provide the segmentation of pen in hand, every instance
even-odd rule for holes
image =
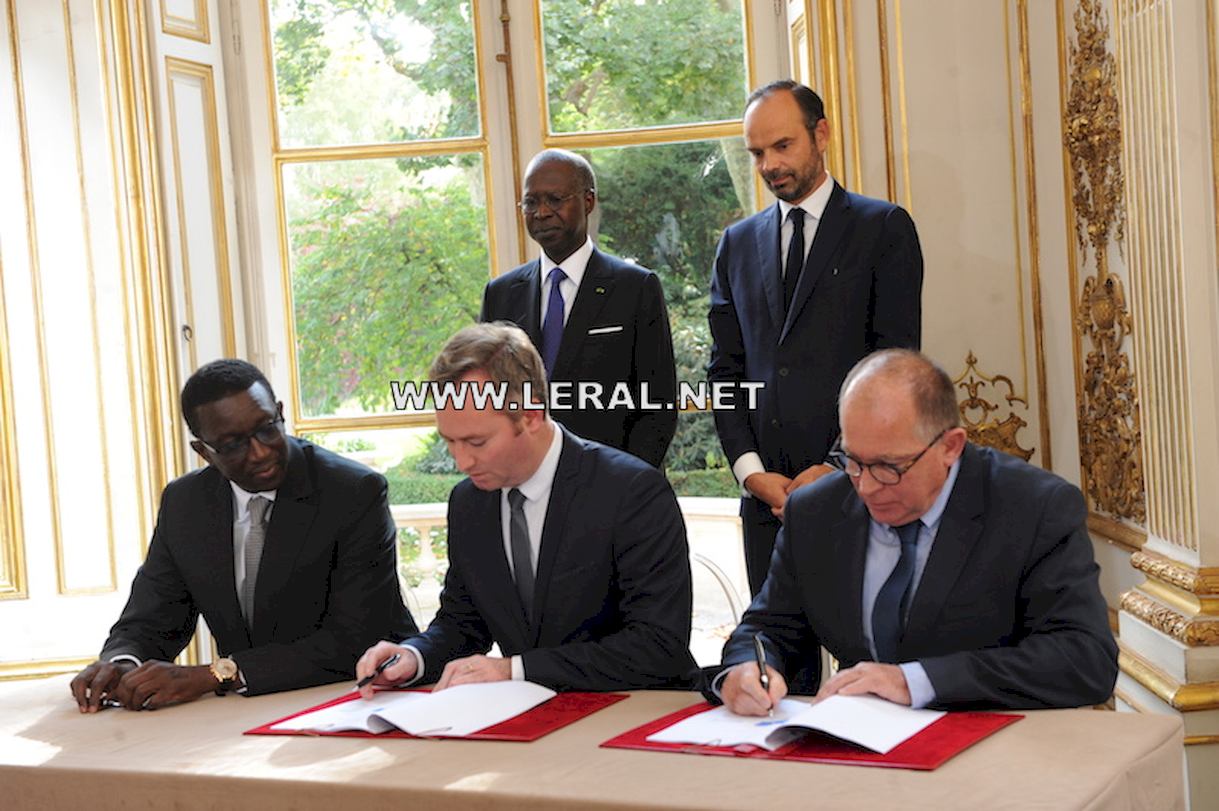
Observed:
[[[755,634],[753,638],[756,661],[759,672],[759,678],[762,689],[769,699],[769,685],[770,681],[768,673],[764,647],[761,638],[761,634]],[[773,705],[768,710],[768,716],[773,718]]]
[[[362,688],[371,683],[388,668],[392,666],[398,662],[401,655],[396,653],[383,661],[378,665],[373,673],[366,676],[358,681],[356,687],[358,689]]]

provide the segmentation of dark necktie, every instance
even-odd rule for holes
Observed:
[[[792,225],[792,234],[788,249],[784,275],[784,310],[789,309],[805,261],[803,225],[805,213],[801,208],[796,207],[791,209],[788,214],[788,218]]]
[[[250,523],[245,542],[243,553],[245,572],[241,595],[241,607],[248,628],[253,631],[255,588],[265,540],[267,510],[273,502],[260,496],[255,496],[248,502],[248,511]]]
[[[510,509],[510,542],[515,580],[519,597],[527,620],[531,620],[535,576],[533,566],[528,526],[523,509],[525,497],[518,489],[512,488],[508,494]]]
[[[542,330],[542,357],[548,380],[552,373],[557,357],[564,327],[564,303],[559,284],[568,277],[561,268],[555,266],[549,274],[550,286],[547,311]]]
[[[904,626],[904,617],[915,568],[917,543],[921,520],[915,521],[895,528],[901,542],[901,553],[898,562],[878,593],[872,612],[873,639],[878,662],[898,663],[898,646]]]

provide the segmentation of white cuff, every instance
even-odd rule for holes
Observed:
[[[510,658],[512,675],[512,680],[517,681],[521,681],[525,680],[525,675],[522,656],[518,655],[515,655]]]
[[[421,652],[413,646],[409,645],[402,645],[403,648],[414,656],[416,664],[415,676],[397,685],[399,687],[404,687],[409,686],[419,681],[422,677],[425,671],[425,663]]]
[[[759,454],[753,450],[744,453],[733,462],[732,469],[733,474],[740,486],[742,497],[752,497],[751,493],[745,488],[744,483],[749,476],[758,473],[764,473],[766,470]]]
[[[906,680],[908,690],[911,697],[911,707],[915,709],[925,708],[935,700],[936,694],[923,666],[918,661],[898,664]]]
[[[138,667],[144,663],[140,659],[130,654],[119,654],[111,657],[109,660],[110,663],[123,662],[129,662]]]

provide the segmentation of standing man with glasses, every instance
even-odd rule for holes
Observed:
[[[670,328],[660,280],[654,272],[597,250],[589,235],[589,220],[597,201],[594,172],[585,158],[565,150],[547,149],[535,156],[526,169],[521,209],[528,232],[542,250],[541,257],[492,280],[485,288],[480,321],[510,321],[523,329],[541,354],[548,382],[568,395],[554,400],[553,417],[574,433],[630,453],[659,468],[676,431],[676,377]],[[599,392],[598,400],[579,401],[581,382],[587,391]],[[630,402],[610,403],[616,387],[626,392]]]
[[[1073,707],[1107,700],[1117,677],[1117,650],[1100,590],[1081,491],[1058,476],[1000,452],[967,443],[950,378],[925,356],[910,350],[887,350],[870,355],[850,372],[840,394],[842,441],[831,457],[841,471],[793,494],[764,587],[724,647],[724,668],[711,679],[708,690],[737,714],[762,715],[786,693],[792,665],[822,645],[840,662],[840,671],[823,685],[818,696],[873,694],[900,704],[944,709]],[[768,664],[770,693],[761,688],[754,650],[754,635],[761,635]]]
[[[351,679],[356,656],[379,638],[399,638],[417,629],[402,601],[396,569],[396,529],[388,508],[386,479],[370,469],[283,433],[282,407],[260,370],[241,360],[218,360],[201,367],[185,384],[181,397],[182,412],[193,437],[192,448],[209,463],[166,486],[148,556],[133,581],[130,597],[99,658],[71,681],[71,691],[82,713],[116,704],[136,711],[190,701],[212,691],[254,695]],[[193,636],[200,613],[207,621],[222,656],[210,665],[182,666],[172,663]]]
[[[837,431],[835,394],[850,367],[870,352],[885,348],[920,346],[923,262],[912,218],[897,205],[844,191],[826,171],[824,155],[831,135],[821,99],[808,87],[786,80],[760,87],[748,97],[744,117],[745,142],[758,172],[779,203],[727,228],[719,242],[711,284],[709,322],[713,343],[707,379],[721,383],[762,382],[756,410],[747,408],[745,397],[736,397],[736,408],[714,413],[721,444],[742,489],[741,513],[750,592],[757,595],[767,570],[786,499],[797,488],[830,471],[825,458]]]

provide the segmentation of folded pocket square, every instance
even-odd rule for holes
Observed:
[[[616,325],[614,326],[608,326],[589,329],[587,335],[593,335],[622,332],[624,328],[622,325]]]

